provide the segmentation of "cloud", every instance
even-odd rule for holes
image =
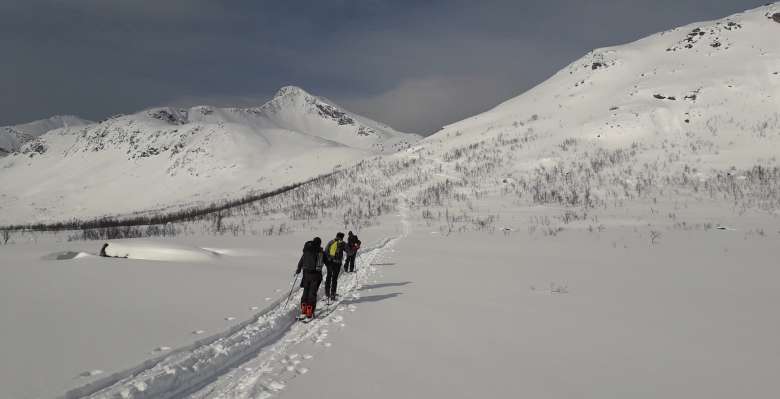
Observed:
[[[496,79],[481,77],[450,77],[448,78],[430,78],[406,80],[390,90],[371,96],[341,100],[341,104],[348,109],[380,121],[392,120],[394,129],[409,132],[431,133],[440,129],[444,123],[461,119],[485,110],[495,104],[497,98],[508,98],[513,92]]]
[[[462,0],[345,0],[318,2],[247,0],[22,0],[0,0],[0,55],[0,125],[17,123],[68,112],[92,119],[163,104],[191,105],[212,100],[221,105],[243,105],[255,100],[261,103],[284,84],[295,84],[402,130],[426,133],[492,106],[533,86],[593,48],[624,43],[658,31],[697,20],[716,18],[763,3],[759,0],[658,0],[650,2],[643,0],[557,0],[489,0],[477,2]]]

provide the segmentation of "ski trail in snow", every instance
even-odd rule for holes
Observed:
[[[126,370],[66,393],[61,399],[87,398],[92,399],[167,399],[190,398],[196,399],[215,398],[265,398],[284,389],[287,383],[297,376],[306,374],[309,369],[301,365],[300,355],[287,352],[297,344],[309,340],[327,347],[328,326],[339,327],[344,323],[340,313],[357,309],[354,305],[344,306],[341,299],[331,305],[337,307],[334,311],[307,324],[296,322],[294,316],[300,300],[292,300],[285,306],[286,295],[277,299],[255,318],[244,322],[226,332],[205,338],[190,346],[171,351],[167,355],[152,359],[132,369]],[[398,241],[408,235],[411,229],[408,217],[407,200],[404,196],[400,208],[402,233],[366,250],[356,258],[357,270],[354,276],[346,275],[340,281],[339,298],[351,298],[379,269],[371,265],[375,259],[384,257]],[[271,367],[277,363],[282,363],[284,367]],[[310,359],[311,355],[304,355],[302,359]],[[299,298],[299,289],[294,292]]]
[[[315,319],[307,324],[297,323],[279,341],[264,349],[255,357],[242,365],[222,375],[215,382],[186,397],[190,399],[240,399],[267,398],[282,390],[294,379],[307,373],[309,369],[302,364],[304,360],[310,360],[313,356],[294,353],[295,347],[307,341],[326,347],[332,346],[327,339],[333,328],[345,327],[342,312],[353,312],[358,308],[353,304],[344,305],[341,300],[330,306],[336,306],[336,310],[321,318]],[[346,299],[359,297],[359,289],[371,281],[379,268],[371,264],[376,260],[384,258],[393,248],[397,242],[408,235],[412,229],[408,217],[407,199],[402,197],[403,201],[399,208],[401,215],[401,234],[394,238],[386,240],[383,244],[359,257],[356,276],[340,280],[339,297]]]

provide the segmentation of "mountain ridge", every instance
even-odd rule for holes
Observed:
[[[220,200],[226,196],[240,197],[250,192],[276,189],[346,166],[371,156],[403,149],[421,137],[399,132],[345,110],[295,87],[287,86],[266,104],[251,108],[226,108],[199,106],[189,108],[155,107],[127,115],[118,115],[90,125],[61,127],[43,134],[18,152],[0,160],[0,213],[7,223],[58,220],[70,217],[96,217],[107,214],[123,214],[145,210],[186,206]]]

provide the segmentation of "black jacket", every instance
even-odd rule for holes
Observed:
[[[346,251],[348,255],[355,255],[359,249],[361,244],[361,242],[356,235],[350,235],[347,241],[346,250]]]
[[[312,241],[309,241],[304,244],[303,252],[297,267],[296,273],[314,271],[321,272],[323,265],[323,249],[320,247],[315,245]]]

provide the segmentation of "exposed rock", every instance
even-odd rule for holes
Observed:
[[[45,153],[48,149],[46,142],[41,139],[35,138],[22,146],[20,152],[27,155],[31,157],[37,154],[41,154]]]
[[[353,119],[349,117],[346,113],[339,110],[327,104],[317,103],[316,106],[318,110],[320,116],[327,117],[337,121],[339,125],[354,125],[355,123]]]

